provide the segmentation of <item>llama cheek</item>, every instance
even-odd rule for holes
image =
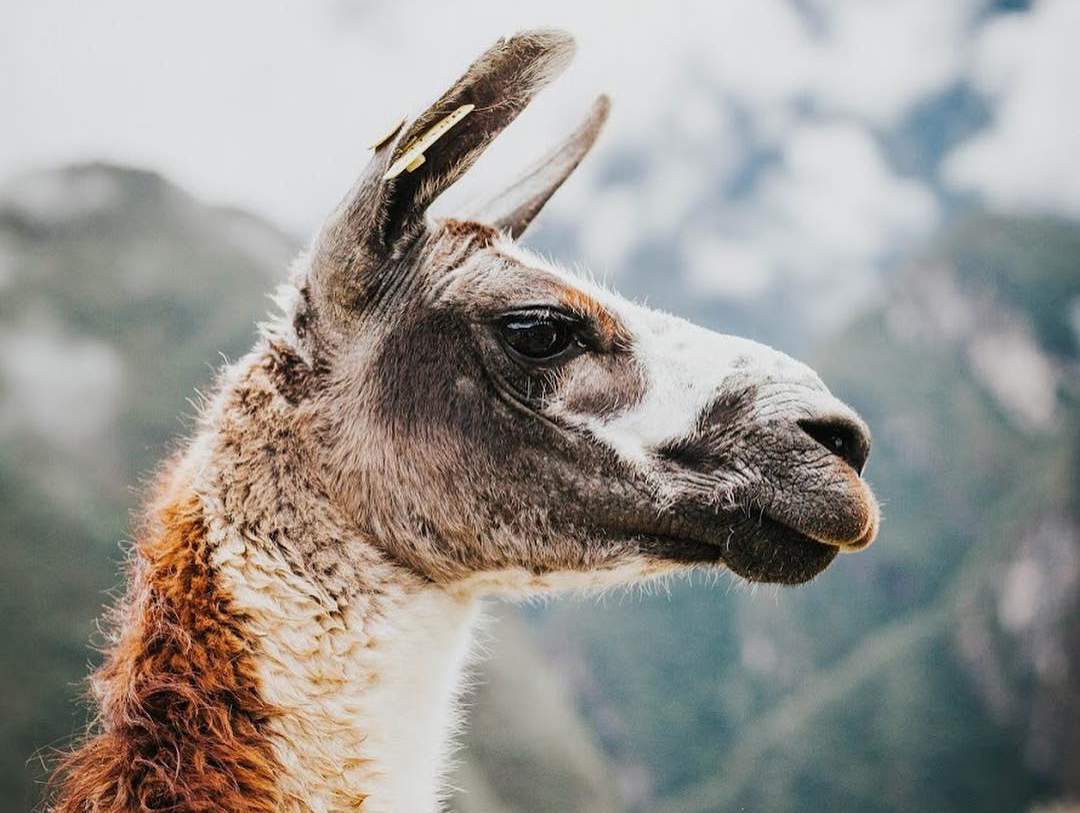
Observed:
[[[632,358],[627,356],[602,356],[596,359],[584,355],[580,368],[571,370],[560,382],[558,389],[557,407],[561,416],[574,417],[580,420],[589,419],[606,420],[638,406],[647,394],[647,383],[643,374]]]

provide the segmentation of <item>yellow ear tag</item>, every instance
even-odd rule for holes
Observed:
[[[405,123],[406,119],[404,116],[399,119],[380,137],[368,145],[368,149],[376,150],[385,144],[401,127]]]
[[[467,104],[459,107],[438,122],[408,146],[403,153],[389,168],[382,178],[386,180],[392,179],[406,170],[413,171],[425,162],[424,153],[440,138],[474,109],[475,105]]]

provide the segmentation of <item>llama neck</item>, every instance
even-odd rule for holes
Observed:
[[[277,483],[252,483],[217,460],[206,469],[215,472],[202,496],[208,519],[214,572],[256,645],[255,660],[262,699],[278,712],[267,727],[283,769],[278,782],[285,811],[351,811],[435,811],[457,717],[456,700],[467,660],[477,605],[473,598],[451,593],[391,564],[324,500]],[[233,495],[258,493],[261,488],[284,494],[291,511],[266,518],[235,502]]]
[[[105,662],[93,680],[99,719],[84,743],[58,765],[53,813],[127,813],[147,809],[196,810],[225,809],[239,813],[322,813],[438,810],[439,789],[456,716],[456,696],[467,657],[476,604],[469,596],[447,592],[390,560],[341,513],[322,488],[292,426],[292,405],[267,384],[269,366],[258,356],[231,370],[187,453],[164,473],[138,538],[126,597],[116,613],[118,623]]]
[[[279,712],[269,727],[284,770],[279,782],[286,810],[295,811],[365,811],[434,811],[456,718],[456,699],[469,648],[470,632],[476,613],[475,603],[449,595],[441,589],[386,582],[355,596],[344,610],[331,613],[308,581],[294,573],[282,557],[263,551],[232,533],[215,550],[215,568],[259,644],[256,662],[263,699]]]
[[[308,456],[307,438],[321,417],[318,408],[300,398],[299,405],[280,394],[289,369],[272,346],[228,370],[220,393],[204,414],[204,427],[183,463],[206,513],[213,571],[250,638],[261,699],[276,711],[266,726],[280,765],[277,780],[282,810],[294,813],[352,811],[435,811],[456,718],[456,698],[467,658],[477,602],[469,596],[451,594],[390,560],[337,507],[318,478],[324,465]]]

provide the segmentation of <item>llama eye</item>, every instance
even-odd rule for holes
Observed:
[[[563,320],[537,316],[512,316],[500,324],[500,334],[503,342],[513,354],[531,361],[550,361],[564,355],[568,350],[577,345],[574,327]]]

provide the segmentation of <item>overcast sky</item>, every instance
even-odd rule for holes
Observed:
[[[555,210],[587,221],[583,243],[590,262],[617,267],[632,236],[670,226],[682,200],[696,200],[709,172],[739,177],[754,156],[772,156],[742,199],[725,210],[727,226],[684,235],[694,246],[686,272],[691,284],[718,294],[752,295],[779,271],[813,276],[834,268],[877,263],[897,246],[930,233],[942,218],[943,193],[959,193],[1007,211],[1043,211],[1080,218],[1080,1],[1044,0],[1004,13],[982,0],[752,0],[587,3],[582,0],[431,2],[193,0],[165,5],[136,0],[15,0],[0,10],[0,179],[59,162],[102,159],[158,170],[208,201],[251,208],[304,238],[346,189],[368,156],[364,145],[396,118],[423,108],[495,37],[535,24],[568,28],[579,37],[579,57],[564,78],[545,92],[442,205],[445,209],[485,192],[569,129],[599,91],[614,97],[613,117],[594,159],[554,202]],[[913,115],[960,86],[978,99],[986,119],[920,172],[907,167],[890,152],[891,135],[910,128]],[[608,155],[643,144],[662,152],[662,134],[674,126],[696,152],[661,155],[645,181],[595,194],[589,177]]]

